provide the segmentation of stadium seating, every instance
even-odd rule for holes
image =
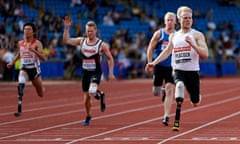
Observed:
[[[213,21],[217,24],[223,21],[232,21],[234,25],[235,30],[240,31],[240,8],[233,6],[222,6],[218,4],[220,0],[213,0],[209,1],[205,0],[173,0],[169,1],[161,0],[132,0],[133,6],[139,6],[150,16],[155,12],[159,19],[163,19],[164,14],[169,11],[176,12],[177,8],[184,5],[192,8],[193,10],[200,9],[203,16],[198,18],[194,17],[194,23],[193,27],[205,33],[207,30],[207,24],[209,20],[204,17],[209,8],[213,8]],[[83,4],[79,6],[74,6],[74,7],[70,5],[71,1],[69,0],[35,0],[35,7],[33,8],[26,4],[27,3],[22,3],[21,6],[23,10],[23,14],[28,18],[23,20],[31,19],[38,20],[39,16],[37,7],[41,7],[44,9],[45,13],[50,12],[55,16],[59,16],[62,18],[66,15],[71,15],[74,24],[78,25],[80,21],[83,31],[85,23],[91,18],[85,17],[79,18],[79,14],[83,14],[89,12],[89,10],[87,6]],[[119,2],[117,2],[122,0],[114,0],[115,6],[108,6],[104,7],[100,5],[103,0],[98,0],[97,7],[97,17],[93,20],[97,23],[101,39],[110,41],[113,37],[114,33],[120,28],[129,29],[130,31],[130,35],[133,36],[138,32],[142,32],[148,34],[150,33],[149,24],[146,22],[140,21],[138,17],[134,17],[129,20],[121,20],[119,23],[112,26],[103,25],[103,17],[111,10],[122,12],[128,7],[124,4]],[[218,31],[214,31],[214,35],[217,39],[222,32],[217,30]],[[48,32],[48,39],[53,38],[54,34],[53,32]],[[228,70],[231,69],[231,74],[234,74],[234,71],[236,71],[236,67],[232,68],[234,69],[228,68]],[[15,19],[13,17],[9,17],[7,21],[11,22]],[[4,21],[4,18],[0,16],[0,21],[1,25]],[[211,75],[215,75],[215,70],[214,67],[210,74]],[[71,36],[74,32],[74,28],[70,30]],[[240,45],[240,41],[235,41],[236,44]],[[208,68],[204,68],[204,64],[202,66],[204,70],[208,70]],[[18,21],[22,19],[18,17],[16,20]],[[61,48],[57,48],[58,51],[62,51]],[[224,68],[224,73],[228,74],[226,70]],[[208,71],[203,71],[207,73],[205,74],[209,73]],[[230,66],[227,63],[226,67]],[[60,36],[63,33],[59,33]]]
[[[200,9],[203,14],[207,12],[209,8],[212,8],[214,12],[213,15],[213,19],[215,23],[222,21],[233,21],[236,30],[240,30],[240,8],[236,7],[228,6],[219,6],[218,4],[219,0],[204,1],[200,0],[174,0],[168,1],[162,0],[154,1],[150,1],[132,0],[135,6],[138,4],[141,8],[146,10],[148,15],[150,15],[155,11],[160,20],[164,15],[168,11],[176,12],[177,8],[182,5],[190,6],[193,10]],[[127,20],[121,21],[118,25],[112,26],[104,26],[100,24],[102,24],[102,20],[104,16],[109,10],[122,11],[126,8],[124,4],[117,4],[113,7],[101,7],[100,4],[102,0],[99,0],[97,7],[97,17],[96,21],[98,22],[99,28],[101,31],[101,35],[103,39],[107,39],[111,38],[113,34],[119,27],[126,28],[131,28],[131,35],[134,35],[134,33],[141,31],[145,33],[149,31],[147,23],[142,23],[142,25],[138,19]],[[88,8],[84,5],[72,7],[70,5],[70,1],[62,0],[35,0],[35,6],[43,6],[45,12],[52,12],[55,16],[57,15],[63,17],[69,13],[73,18],[73,22],[77,23],[78,15],[79,13],[88,11]],[[37,8],[31,8],[26,4],[21,4],[23,12],[26,17],[33,18],[37,20],[39,16]],[[207,31],[207,24],[208,20],[204,18],[194,18],[195,23],[194,27],[195,27],[203,31]],[[82,29],[84,25],[88,19],[82,21]],[[3,18],[1,16],[1,22],[3,22]],[[11,21],[11,18],[8,19]]]

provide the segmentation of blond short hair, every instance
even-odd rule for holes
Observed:
[[[86,25],[86,26],[95,27],[93,28],[97,29],[97,26],[95,22],[93,21],[88,21]]]
[[[182,12],[188,12],[192,13],[192,9],[186,6],[182,6],[178,8],[177,13],[177,17],[180,18]]]
[[[176,14],[172,12],[167,12],[164,17],[164,21],[167,17],[167,16],[171,15],[172,16],[175,18],[176,21]]]

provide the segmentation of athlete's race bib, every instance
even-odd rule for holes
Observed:
[[[183,47],[179,47],[174,49],[175,60],[176,64],[181,63],[183,63],[191,61],[191,48],[190,46],[187,46]]]
[[[33,59],[31,58],[24,58],[23,60],[23,64],[30,64],[34,63]]]
[[[82,64],[83,69],[90,70],[95,70],[96,68],[96,64],[94,59],[84,59],[83,62],[83,66]]]
[[[22,52],[21,53],[21,63],[26,65],[33,64],[35,63],[35,59],[33,54],[32,53],[27,51],[28,52],[24,51]]]
[[[191,61],[191,57],[190,52],[180,52],[175,54],[176,63],[183,63]]]
[[[161,47],[162,52],[167,46],[168,45],[168,41],[163,41]]]

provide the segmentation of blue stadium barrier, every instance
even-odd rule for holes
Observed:
[[[63,78],[64,76],[64,62],[58,61],[60,62],[42,62],[40,66],[41,68],[41,75],[43,79],[48,79]]]
[[[64,78],[64,62],[44,62],[42,63],[41,64],[41,68],[42,72],[41,74],[43,79],[47,79]],[[214,61],[204,61],[200,62],[200,72],[202,76],[217,76],[217,72],[216,65]],[[226,62],[223,62],[222,65],[222,76],[236,76],[237,74],[237,65],[235,61],[230,61]],[[118,78],[127,78],[127,70],[123,68],[120,64],[115,64],[114,71],[115,76]],[[108,74],[108,67],[107,63],[103,63],[102,66],[104,75],[107,76]],[[81,75],[81,69],[78,69],[77,72],[78,75]]]
[[[238,75],[237,74],[237,66],[236,62],[224,62],[222,65],[222,71],[223,75],[230,76]]]
[[[218,72],[217,73],[216,63],[213,61],[204,61],[200,63],[200,72],[202,76],[217,76]],[[236,76],[237,74],[237,65],[235,61],[229,61],[225,62],[222,62],[221,70],[222,76]]]
[[[115,64],[113,72],[114,74],[117,78],[127,78],[127,72],[126,68],[123,67],[122,64],[116,63]],[[107,78],[109,74],[108,64],[106,63],[102,63],[102,68],[104,76]]]

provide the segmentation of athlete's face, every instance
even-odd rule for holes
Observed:
[[[183,29],[187,29],[191,28],[193,22],[192,17],[192,13],[190,12],[182,12],[180,16],[179,21],[181,25],[181,26]]]
[[[176,17],[172,15],[166,15],[165,20],[165,24],[168,29],[176,28],[175,27],[176,21]]]
[[[96,29],[94,26],[86,26],[86,32],[87,36],[89,39],[93,39],[96,35],[97,30]]]
[[[32,27],[27,25],[27,26],[24,27],[24,36],[27,38],[33,37],[34,33]]]

